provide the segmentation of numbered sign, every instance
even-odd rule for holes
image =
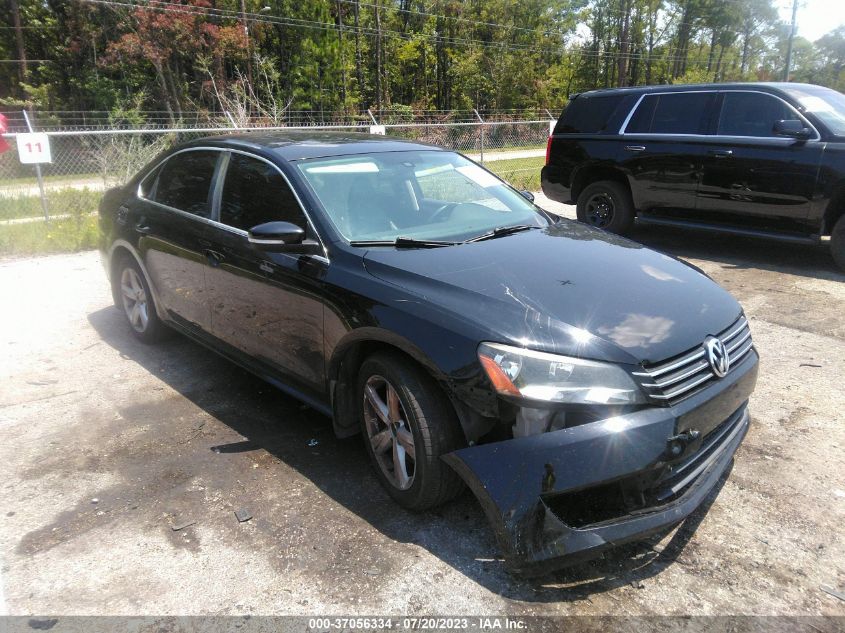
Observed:
[[[49,138],[46,133],[22,133],[17,135],[17,145],[20,163],[29,164],[48,163],[52,162]]]

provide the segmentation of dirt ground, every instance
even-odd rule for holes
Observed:
[[[481,510],[469,493],[435,513],[411,514],[394,505],[378,485],[359,438],[337,441],[327,420],[191,341],[177,337],[154,348],[136,342],[111,300],[97,253],[0,262],[0,486],[3,503],[0,527],[0,614],[658,614],[845,614],[845,603],[820,589],[823,584],[845,592],[845,389],[845,280],[825,250],[669,229],[639,228],[634,238],[700,266],[740,300],[748,314],[761,360],[760,381],[751,402],[753,425],[726,480],[705,506],[668,536],[613,551],[603,558],[532,582],[507,575]],[[247,510],[252,520],[239,524],[234,511]]]

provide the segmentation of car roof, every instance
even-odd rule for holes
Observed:
[[[247,133],[238,133],[201,138],[182,145],[180,149],[199,146],[210,146],[258,152],[264,154],[271,153],[282,160],[291,161],[313,158],[372,153],[421,150],[432,151],[447,151],[437,146],[425,143],[387,136],[350,132],[286,131],[285,130]]]
[[[629,87],[625,88],[605,88],[581,93],[578,97],[588,97],[615,94],[643,94],[657,92],[677,92],[696,91],[753,89],[771,92],[782,92],[789,89],[814,89],[819,90],[820,86],[809,84],[786,82],[729,82],[727,83],[660,85]]]

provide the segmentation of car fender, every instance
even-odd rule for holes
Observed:
[[[477,428],[479,419],[496,417],[497,413],[496,399],[480,369],[471,369],[476,353],[475,346],[463,341],[456,341],[459,335],[442,330],[435,336],[423,337],[437,349],[425,349],[401,333],[389,328],[376,326],[362,326],[349,331],[334,346],[327,364],[328,387],[332,405],[334,430],[338,437],[348,437],[358,432],[358,404],[352,396],[357,375],[357,368],[363,359],[357,352],[370,346],[391,348],[405,354],[419,364],[440,386],[453,405],[465,435],[469,440],[482,432]],[[444,354],[452,356],[453,363],[443,363]],[[452,372],[443,368],[449,365],[456,367]]]

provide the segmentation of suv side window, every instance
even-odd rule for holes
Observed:
[[[220,222],[247,231],[254,226],[271,221],[284,221],[291,222],[305,228],[307,224],[301,207],[285,180],[275,167],[263,161],[232,152],[229,162],[223,186],[220,210]]]
[[[715,97],[715,93],[697,92],[680,92],[670,94],[646,95],[640,103],[625,129],[625,133],[682,134],[707,134],[707,115],[709,106]]]
[[[608,122],[616,109],[623,100],[623,95],[608,95],[604,96],[586,96],[573,99],[564,111],[554,131],[556,133],[597,133],[605,130]]]
[[[755,92],[725,92],[717,130],[717,134],[727,136],[769,137],[774,136],[773,129],[775,122],[781,120],[800,120],[796,113],[785,103],[771,95]]]
[[[204,218],[210,218],[210,192],[217,161],[221,152],[204,150],[198,150],[179,153],[169,158],[160,170],[154,193],[154,201]]]

